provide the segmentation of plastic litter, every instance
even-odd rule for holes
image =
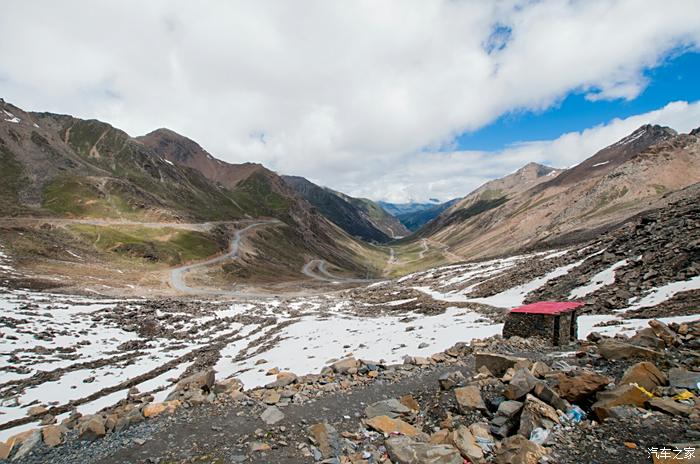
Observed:
[[[586,417],[586,413],[579,407],[574,405],[567,411],[566,415],[567,419],[574,423],[578,423],[582,421]]]
[[[674,396],[673,399],[677,401],[682,401],[691,399],[695,396],[690,392],[686,390]]]
[[[536,427],[531,433],[529,440],[537,444],[542,445],[549,436],[550,431],[540,427]]]

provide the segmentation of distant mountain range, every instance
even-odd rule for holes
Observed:
[[[355,239],[320,214],[275,173],[258,164],[230,164],[216,159],[195,142],[170,130],[160,129],[142,137],[132,138],[123,131],[103,122],[49,113],[29,113],[0,99],[0,201],[0,216],[49,216],[79,218],[107,218],[148,222],[185,222],[228,221],[251,218],[277,218],[285,225],[256,234],[257,248],[264,252],[250,258],[257,268],[278,269],[274,273],[296,275],[308,259],[320,258],[349,271],[369,273],[365,253],[374,253],[371,247]]]
[[[700,182],[700,130],[696,129],[688,134],[678,134],[670,128],[646,124],[619,141],[601,150],[588,159],[569,169],[559,170],[531,163],[511,175],[486,183],[446,210],[418,232],[418,236],[444,244],[453,252],[468,259],[505,254],[520,249],[554,245],[585,240],[643,211],[664,206],[670,193]]]
[[[438,199],[431,199],[426,203],[408,202],[410,203],[391,203],[381,201],[377,203],[386,211],[397,218],[409,231],[414,232],[421,228],[421,227],[435,218],[445,210],[460,200],[456,199],[441,203]]]
[[[422,246],[438,247],[453,260],[478,258],[589,239],[643,211],[666,205],[670,194],[700,181],[700,129],[682,135],[667,127],[646,125],[570,169],[563,170],[532,163],[505,177],[492,180],[462,198],[444,202],[393,204],[352,197],[317,185],[301,177],[282,176],[256,163],[230,164],[217,159],[192,140],[165,128],[135,138],[104,122],[50,113],[29,113],[0,99],[0,215],[7,217],[109,218],[145,222],[204,222],[276,217],[283,225],[252,233],[257,252],[246,257],[250,266],[273,277],[298,275],[303,264],[317,258],[356,275],[380,274],[389,256],[389,249],[376,246],[404,236],[403,244],[421,240]]]

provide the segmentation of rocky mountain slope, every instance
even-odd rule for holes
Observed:
[[[670,128],[646,125],[569,170],[558,171],[532,164],[526,166],[511,176],[485,184],[438,217],[421,231],[420,235],[449,246],[452,251],[468,258],[508,253],[514,250],[565,240],[583,240],[638,213],[664,204],[664,195],[700,181],[700,143],[696,131],[686,134],[678,134]]]
[[[381,243],[387,242],[399,234],[407,235],[407,231],[397,220],[384,211],[370,200],[354,198],[317,185],[302,177],[294,176],[283,176],[284,181],[300,195],[315,207],[323,215],[351,235],[358,237],[364,240]]]
[[[44,216],[78,218],[94,218],[148,222],[184,222],[229,221],[263,217],[279,219],[283,225],[256,234],[254,239],[263,253],[247,255],[244,267],[290,276],[298,275],[303,264],[311,259],[322,259],[351,272],[371,273],[365,254],[374,252],[371,248],[355,240],[317,213],[276,174],[256,164],[230,165],[214,159],[197,144],[170,131],[160,130],[138,140],[107,123],[48,113],[28,113],[2,100],[1,104],[0,137],[2,187],[0,191],[0,213],[4,216]]]

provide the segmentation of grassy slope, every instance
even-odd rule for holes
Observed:
[[[4,215],[12,216],[24,210],[20,205],[18,199],[18,194],[19,188],[22,182],[23,172],[22,166],[15,158],[9,150],[0,145],[0,212]]]

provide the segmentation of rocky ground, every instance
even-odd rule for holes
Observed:
[[[164,402],[155,403],[135,390],[116,408],[83,417],[75,414],[58,424],[27,432],[9,441],[0,450],[17,463],[152,463],[307,462],[350,463],[392,462],[397,463],[543,463],[652,462],[652,455],[662,449],[696,449],[700,444],[700,349],[700,322],[668,325],[655,321],[632,336],[606,337],[594,332],[584,341],[556,348],[539,339],[493,337],[455,346],[427,358],[407,358],[403,364],[391,365],[348,357],[329,364],[320,373],[303,376],[281,371],[267,386],[241,392],[242,384],[234,380],[217,381],[212,370],[198,372],[180,381]]]

